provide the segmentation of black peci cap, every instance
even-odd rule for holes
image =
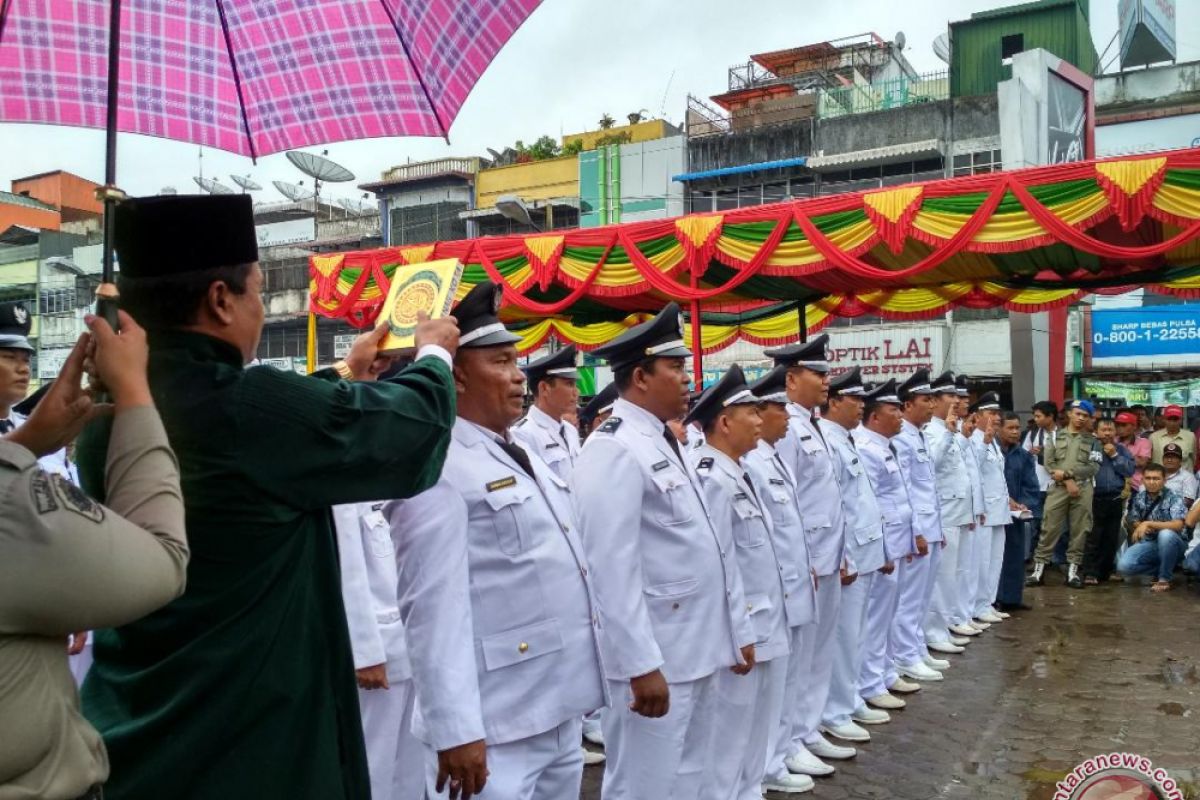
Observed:
[[[114,217],[114,245],[121,275],[128,278],[160,277],[221,267],[235,266],[258,261],[258,251],[252,201],[249,195],[166,195],[123,200],[116,205]]]

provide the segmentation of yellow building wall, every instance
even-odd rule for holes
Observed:
[[[562,136],[562,145],[565,146],[576,140],[581,140],[583,144],[583,150],[590,150],[595,149],[597,140],[607,136],[618,136],[627,132],[630,136],[630,143],[635,143],[659,139],[679,133],[663,119],[645,121],[632,125],[617,126],[606,130],[598,130],[571,134]]]
[[[38,259],[31,259],[25,261],[21,261],[0,265],[0,286],[6,286],[27,284],[31,285],[37,283]]]
[[[561,197],[579,197],[578,158],[574,155],[501,167],[480,171],[476,179],[476,208],[492,208],[500,195],[515,194],[527,203]]]

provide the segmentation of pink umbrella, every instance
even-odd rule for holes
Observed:
[[[385,136],[446,136],[467,95],[496,54],[541,0],[123,0],[81,0],[0,0],[0,121],[107,128],[106,209],[120,195],[115,191],[116,131],[170,138],[256,157],[313,144]],[[104,283],[111,282],[110,234],[106,212]]]

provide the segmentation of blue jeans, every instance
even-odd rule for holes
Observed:
[[[1141,541],[1128,547],[1117,563],[1117,571],[1125,575],[1156,575],[1159,581],[1170,581],[1177,565],[1185,550],[1185,544],[1180,536],[1173,531],[1161,530],[1154,539]]]
[[[1184,569],[1196,574],[1200,574],[1200,547],[1196,547],[1187,557],[1184,562]]]

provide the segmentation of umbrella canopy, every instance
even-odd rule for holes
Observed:
[[[122,0],[117,127],[120,131],[168,138],[256,157],[318,143],[400,135],[445,136],[465,99],[494,56],[541,0]],[[0,121],[105,128],[107,89],[111,0],[0,0]]]

